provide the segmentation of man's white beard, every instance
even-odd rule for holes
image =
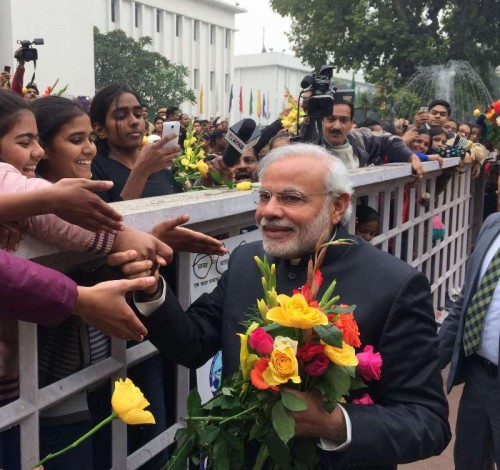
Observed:
[[[298,226],[286,219],[270,219],[262,218],[259,225],[261,228],[267,224],[289,228],[293,230],[289,239],[285,241],[266,238],[264,231],[263,233],[263,246],[266,254],[286,259],[294,259],[299,258],[305,254],[314,252],[317,244],[319,240],[324,241],[332,234],[332,228],[330,220],[330,206],[331,202],[328,198],[317,217],[307,226]]]

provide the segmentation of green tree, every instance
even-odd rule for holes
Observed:
[[[115,30],[103,35],[95,26],[94,31],[95,73],[96,88],[100,89],[112,83],[127,83],[137,92],[143,102],[151,109],[157,110],[161,107],[178,105],[187,101],[194,103],[196,99],[194,91],[188,87],[185,80],[189,76],[187,67],[174,64],[158,53],[148,50],[153,40],[149,37],[142,37],[137,40],[127,36],[123,30]]]
[[[369,82],[396,88],[413,74],[418,66],[442,64],[454,59],[467,60],[477,69],[482,77],[486,79],[488,75],[488,65],[500,65],[500,0],[304,0],[270,0],[273,9],[283,16],[288,16],[293,20],[289,36],[296,54],[315,69],[326,63],[331,63],[339,69],[363,69]]]

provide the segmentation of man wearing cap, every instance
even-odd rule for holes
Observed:
[[[157,116],[161,116],[164,120],[166,120],[167,108],[165,107],[161,108],[160,108],[157,113]]]
[[[352,102],[344,101],[336,101],[334,105],[332,114],[323,118],[322,125],[323,134],[319,143],[336,156],[350,169],[382,163],[381,159],[387,155],[389,162],[411,163],[414,172],[420,177],[425,173],[423,166],[420,160],[404,143],[401,138],[387,133],[380,133],[374,134],[370,129],[364,128],[352,129],[354,113],[354,106]]]

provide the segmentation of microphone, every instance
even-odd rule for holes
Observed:
[[[245,118],[229,128],[225,136],[225,139],[228,143],[222,157],[223,162],[227,167],[231,167],[235,165],[239,162],[242,153],[246,150],[253,147],[258,141],[260,137],[260,132],[256,128],[256,123],[253,119]]]

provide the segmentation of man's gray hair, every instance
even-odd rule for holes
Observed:
[[[300,143],[283,146],[272,150],[259,162],[258,171],[259,181],[261,181],[269,165],[277,161],[296,158],[305,157],[316,159],[327,167],[327,171],[324,183],[325,187],[325,191],[331,193],[333,198],[341,194],[346,193],[352,196],[353,192],[352,183],[346,167],[342,161],[323,148],[317,145]],[[346,223],[349,220],[352,210],[351,204],[342,219],[342,223]]]

